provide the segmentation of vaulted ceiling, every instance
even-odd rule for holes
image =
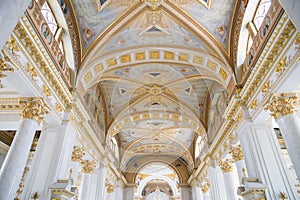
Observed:
[[[230,54],[230,34],[236,1],[232,0],[217,1],[213,0],[114,0],[108,1],[100,8],[97,0],[72,0],[81,35],[82,63],[78,76],[79,85],[85,93],[98,84],[101,88],[101,94],[105,100],[106,111],[104,123],[106,138],[108,142],[113,136],[117,139],[120,150],[120,168],[125,172],[133,168],[133,173],[150,161],[164,161],[175,167],[180,163],[190,173],[195,166],[194,155],[195,138],[202,137],[207,143],[209,134],[214,135],[222,120],[222,112],[226,107],[226,99],[228,91],[235,83],[235,76],[232,68]]]

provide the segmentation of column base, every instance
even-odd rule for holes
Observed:
[[[266,200],[266,198],[265,191],[267,187],[264,184],[260,183],[258,179],[254,178],[243,178],[243,184],[246,186],[242,187],[239,187],[239,191],[238,192],[244,199],[245,200]]]
[[[77,195],[69,190],[70,186],[70,180],[58,180],[58,181],[50,186],[51,192],[51,199],[62,200],[71,199]]]

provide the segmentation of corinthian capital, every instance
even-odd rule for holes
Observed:
[[[265,110],[269,110],[271,113],[271,114],[275,119],[276,120],[283,116],[290,114],[294,114],[295,110],[293,105],[297,100],[297,96],[293,95],[285,94],[286,93],[282,93],[280,94],[272,97],[272,98],[265,108]]]
[[[242,160],[244,159],[242,150],[240,145],[235,145],[237,146],[232,146],[229,152],[236,163],[237,160],[238,161]]]
[[[203,193],[207,193],[209,190],[210,184],[207,182],[204,183],[203,182],[200,186]]]
[[[21,114],[22,119],[23,118],[35,120],[39,123],[44,120],[44,115],[49,113],[49,109],[42,98],[30,98],[26,99],[21,99],[19,103],[22,105],[23,105],[23,110]]]
[[[223,173],[232,172],[233,169],[232,164],[231,162],[227,161],[220,161],[219,165]]]
[[[81,161],[82,167],[82,172],[85,173],[89,173],[89,174],[93,173],[94,169],[95,169],[96,165],[95,161],[86,160],[82,160],[84,161]]]

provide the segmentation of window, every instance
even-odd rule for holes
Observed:
[[[41,10],[42,14],[44,17],[52,34],[55,35],[56,31],[57,31],[58,27],[56,20],[47,2],[46,1],[43,5]]]
[[[272,1],[273,0],[261,0],[259,4],[253,20],[256,28],[258,30],[262,24],[265,17],[266,16],[269,9],[271,5]]]

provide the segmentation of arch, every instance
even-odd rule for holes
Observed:
[[[177,191],[177,187],[173,181],[169,178],[168,177],[155,175],[156,176],[150,176],[142,180],[142,181],[138,187],[137,190],[137,194],[140,198],[142,196],[142,192],[145,186],[146,186],[148,182],[156,179],[160,179],[166,181],[169,185],[173,191],[174,195],[177,196],[180,194],[178,190]]]

